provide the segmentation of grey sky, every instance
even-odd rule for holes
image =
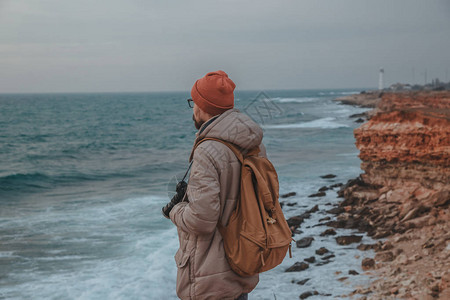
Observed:
[[[239,89],[289,89],[377,87],[379,66],[385,68],[386,85],[396,82],[412,82],[414,73],[416,82],[423,83],[426,68],[428,80],[438,77],[442,80],[450,80],[450,0],[354,1],[251,1],[235,0],[217,1],[205,0],[201,1],[101,0],[0,0],[0,92],[69,92],[189,90],[195,80],[209,71],[221,69],[229,73]]]

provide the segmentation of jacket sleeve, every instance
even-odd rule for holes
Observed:
[[[197,147],[194,154],[192,167],[187,190],[189,202],[181,202],[174,207],[170,213],[170,217],[173,223],[182,230],[189,233],[197,235],[207,234],[214,231],[218,223],[220,212],[220,200],[219,196],[220,190],[219,179],[219,175],[212,156],[207,149],[208,141]]]

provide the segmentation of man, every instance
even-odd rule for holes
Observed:
[[[175,256],[178,269],[177,278],[177,295],[182,299],[247,299],[248,293],[254,289],[259,280],[258,275],[243,278],[232,271],[225,256],[222,237],[217,228],[218,221],[226,225],[240,195],[240,182],[241,164],[233,152],[225,145],[219,142],[209,140],[200,144],[193,153],[193,162],[185,198],[173,207],[169,214],[171,220],[178,228],[180,247]],[[243,151],[247,151],[257,146],[261,148],[260,156],[266,156],[264,147],[261,142],[263,137],[262,129],[251,118],[234,108],[234,92],[235,84],[224,71],[209,72],[202,78],[196,81],[191,91],[191,97],[188,101],[191,108],[193,103],[193,118],[195,126],[198,130],[194,144],[206,137],[212,137],[224,140],[240,147]]]

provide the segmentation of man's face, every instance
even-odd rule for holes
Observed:
[[[197,105],[194,104],[193,113],[192,119],[193,119],[196,129],[199,130],[202,125],[205,122],[201,120],[200,115],[200,110]]]

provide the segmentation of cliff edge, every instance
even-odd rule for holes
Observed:
[[[450,299],[450,110],[450,91],[445,91],[384,93],[374,111],[370,120],[355,130],[356,146],[360,150],[361,168],[364,172],[359,178],[350,181],[338,192],[344,199],[340,205],[343,212],[330,225],[336,227],[355,228],[366,232],[375,239],[387,239],[372,245],[359,245],[361,250],[374,249],[377,255],[372,259],[364,259],[362,266],[369,273],[377,276],[371,287],[355,291],[354,294],[365,294],[366,299]]]

